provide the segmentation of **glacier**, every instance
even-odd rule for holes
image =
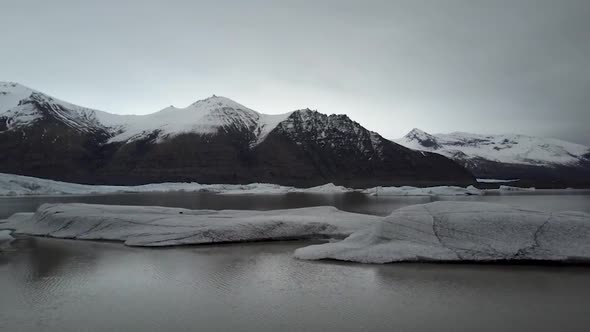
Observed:
[[[590,263],[590,214],[579,212],[547,212],[525,209],[499,204],[475,202],[435,202],[400,208],[374,226],[354,233],[343,241],[310,246],[298,249],[294,253],[296,258],[310,260],[330,259],[366,263],[385,263],[411,261],[465,262],[546,261]]]
[[[587,160],[590,153],[590,147],[574,143],[556,139],[513,134],[497,135],[486,135],[458,132],[447,134],[437,134],[433,135],[415,128],[403,137],[394,141],[399,144],[411,149],[423,151],[436,152],[452,159],[469,160],[477,160],[478,158],[501,163],[537,166],[576,165]]]

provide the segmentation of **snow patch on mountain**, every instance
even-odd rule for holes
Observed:
[[[192,133],[204,135],[217,133],[221,130],[243,132],[252,134],[252,145],[255,146],[264,140],[268,134],[293,113],[275,114],[261,114],[238,103],[228,98],[213,95],[213,96],[196,102],[184,108],[168,107],[158,112],[145,115],[119,115],[82,107],[57,99],[19,84],[11,82],[0,82],[0,116],[6,122],[5,126],[8,130],[30,125],[44,117],[43,111],[49,112],[56,118],[71,127],[84,132],[94,131],[98,129],[107,131],[111,136],[108,142],[122,142],[131,141],[148,137],[153,137],[158,141],[186,133]]]
[[[567,165],[572,166],[588,161],[588,153],[590,153],[590,147],[556,139],[534,137],[522,135],[482,135],[459,132],[432,135],[418,129],[414,129],[404,137],[395,141],[397,143],[412,149],[439,153],[455,160],[484,159],[502,163],[541,166]]]
[[[48,115],[52,116],[68,126],[83,132],[95,132],[98,130],[116,132],[121,130],[121,124],[127,122],[136,116],[120,115],[112,114],[105,112],[75,105],[53,97],[14,82],[0,82],[0,121],[4,121],[4,124],[7,130],[28,126],[43,118]]]
[[[153,114],[139,116],[123,125],[124,129],[121,133],[111,138],[111,142],[135,140],[156,133],[159,141],[182,134],[189,133],[205,135],[214,134],[222,130],[249,133],[253,134],[253,145],[260,143],[279,123],[288,117],[291,113],[274,115],[262,114],[244,106],[228,98],[214,95],[214,96],[198,101],[185,108],[178,108],[171,106]]]

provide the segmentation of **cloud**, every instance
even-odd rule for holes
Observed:
[[[295,108],[312,107],[327,113],[345,113],[362,124],[391,138],[400,137],[415,126],[433,132],[464,131],[491,133],[513,132],[562,138],[590,145],[586,126],[590,121],[590,5],[587,1],[509,0],[503,1],[299,1],[295,2],[259,1],[112,1],[88,2],[55,0],[51,2],[23,1],[11,2],[0,13],[4,50],[0,53],[1,79],[18,81],[72,102],[117,113],[150,113],[171,104],[183,106],[214,93],[226,96],[262,112],[281,113]]]

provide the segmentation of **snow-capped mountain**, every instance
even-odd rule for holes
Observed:
[[[105,121],[111,119],[115,120],[118,116],[99,111],[86,108],[71,104],[51,97],[40,92],[12,82],[0,82],[0,130],[6,131],[17,130],[22,127],[26,127],[50,117],[57,119],[73,129],[83,132],[94,132],[98,130],[106,130],[105,124],[108,125],[110,121]]]
[[[6,130],[32,125],[36,122],[48,117],[54,117],[61,120],[73,129],[83,132],[101,130],[106,131],[109,135],[109,142],[126,142],[155,136],[160,140],[185,133],[212,134],[220,130],[248,131],[252,133],[256,143],[262,141],[268,133],[282,121],[288,117],[290,113],[275,115],[261,114],[225,97],[214,96],[196,102],[185,108],[168,107],[158,112],[145,115],[119,115],[82,107],[65,102],[19,84],[11,82],[0,82],[0,116]]]
[[[205,183],[227,183],[270,182],[290,185],[307,186],[330,182],[350,186],[365,186],[407,184],[467,184],[473,181],[472,175],[459,165],[436,154],[416,152],[385,139],[378,134],[367,130],[344,115],[327,115],[307,109],[276,115],[262,114],[224,97],[214,96],[194,103],[185,108],[169,107],[155,113],[144,115],[119,115],[77,106],[15,83],[0,83],[0,171],[69,181],[93,183],[132,184],[168,181],[195,181]]]
[[[590,169],[590,147],[561,140],[520,135],[482,135],[459,132],[433,135],[418,129],[414,129],[402,138],[395,142],[412,149],[438,153],[455,160],[473,172],[477,177],[510,178],[550,177],[555,180],[572,176],[585,176],[586,171]]]

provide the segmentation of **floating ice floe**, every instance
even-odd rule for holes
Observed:
[[[15,233],[71,239],[123,241],[128,246],[166,246],[231,242],[337,237],[342,238],[358,230],[369,227],[380,221],[381,217],[345,212],[332,207],[317,207],[282,210],[262,211],[240,210],[191,210],[178,208],[127,206],[99,205],[73,203],[69,204],[44,204],[34,213],[16,213],[0,225],[0,229],[14,229]]]
[[[517,182],[521,180],[517,179],[488,179],[478,178],[475,180],[479,183],[504,183]]]
[[[332,183],[330,183],[314,187],[306,188],[300,188],[290,187],[273,184],[266,184],[254,183],[256,184],[242,185],[206,185],[209,187],[208,191],[226,195],[253,194],[275,194],[298,193],[327,194],[333,194],[351,192],[355,190],[341,186],[337,186]]]
[[[521,209],[505,205],[475,202],[435,202],[405,207],[397,210],[377,225],[354,233],[343,241],[310,246],[296,250],[295,254],[296,258],[313,260],[330,259],[368,263],[383,263],[409,261],[537,261],[590,262],[590,214],[579,212],[566,212],[552,213]]]
[[[422,188],[407,186],[403,186],[401,187],[376,187],[363,190],[363,193],[375,196],[452,196],[475,195],[483,195],[484,192],[472,186],[466,188],[453,186],[442,186]]]
[[[227,195],[250,194],[275,194],[298,193],[327,194],[335,194],[351,192],[356,190],[331,183],[309,188],[299,188],[274,184],[256,183],[242,185],[234,184],[210,184],[188,183],[158,183],[134,186],[85,185],[10,174],[0,173],[0,196],[62,195],[76,195],[99,194],[162,192],[207,192]],[[422,188],[406,186],[402,187],[376,187],[359,191],[368,195],[389,196],[435,196],[482,195],[484,192],[472,186],[466,188],[450,186],[445,186]]]
[[[534,191],[537,189],[533,187],[531,187],[527,188],[510,186],[505,185],[501,185],[498,190],[501,192],[521,192],[525,191],[529,192]]]
[[[177,191],[196,192],[209,192],[223,194],[282,194],[294,192],[295,193],[321,193],[325,194],[338,193],[343,193],[353,191],[353,189],[335,185],[331,183],[309,188],[298,188],[287,186],[283,186],[275,184],[255,183],[243,185],[231,184],[210,184],[188,183],[158,183],[134,186],[123,186],[89,185],[70,183],[17,175],[0,173],[0,196],[58,195],[110,194],[115,193],[171,192]]]

